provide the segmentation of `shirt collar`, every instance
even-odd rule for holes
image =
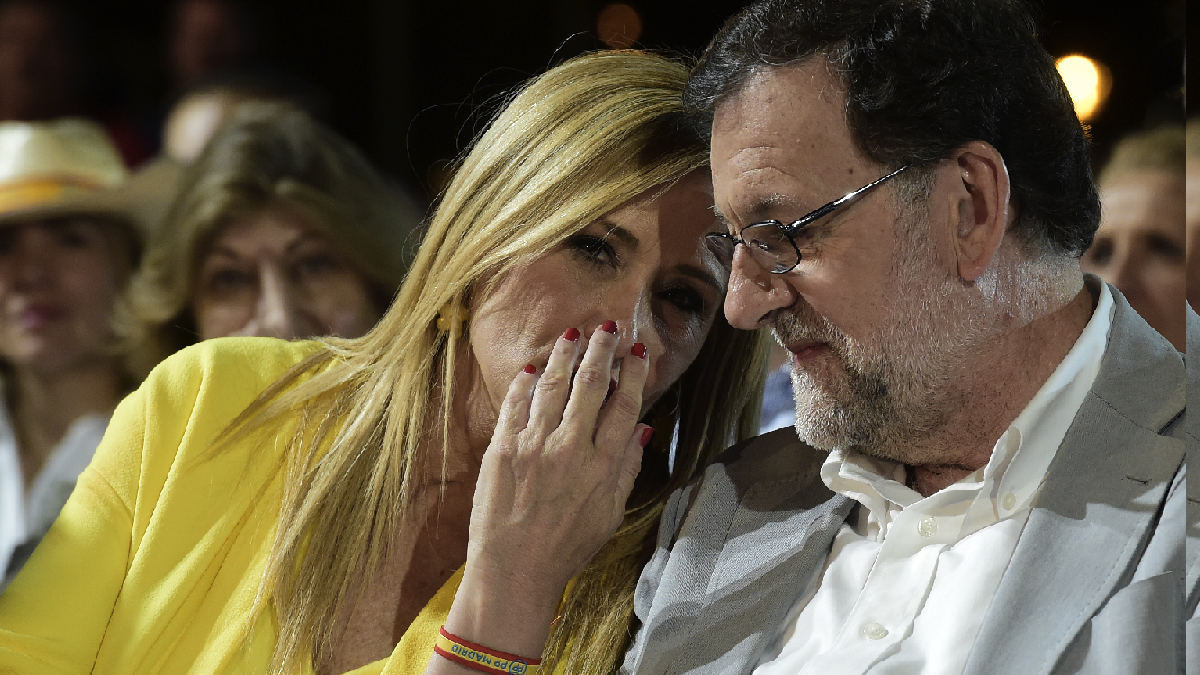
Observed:
[[[1008,516],[1027,505],[1041,483],[1057,449],[1095,380],[1105,349],[1114,309],[1112,297],[1107,285],[1092,275],[1085,275],[1085,284],[1097,299],[1096,309],[1080,336],[1059,365],[995,444],[991,458],[985,467],[926,499],[905,485],[905,468],[899,463],[869,456],[857,450],[833,449],[821,468],[821,479],[831,490],[858,501],[879,521],[886,523],[885,513],[889,507],[907,508],[923,500],[958,501],[967,496],[962,491],[974,491],[987,499],[977,499],[968,512],[964,527],[972,530]]]

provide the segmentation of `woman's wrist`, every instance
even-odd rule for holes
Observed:
[[[501,651],[533,659],[540,658],[557,611],[564,588],[548,588],[544,581],[524,580],[512,574],[490,575],[481,571],[474,571],[469,564],[445,624],[446,631],[465,639]]]

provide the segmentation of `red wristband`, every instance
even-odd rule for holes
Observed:
[[[530,659],[492,649],[460,638],[450,633],[442,626],[439,630],[439,635],[435,643],[434,652],[445,658],[475,670],[496,675],[536,675],[540,669],[541,659]]]

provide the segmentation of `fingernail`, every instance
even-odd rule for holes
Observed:
[[[537,368],[532,364],[527,364],[524,369],[524,372],[528,374],[534,374],[537,372]]]
[[[616,322],[612,320],[608,320],[601,326],[601,330],[608,333],[613,334],[617,334],[617,326]]]
[[[568,341],[573,342],[577,341],[580,335],[579,329],[573,327],[566,330],[563,335],[563,339]]]
[[[633,355],[641,359],[645,359],[647,350],[643,343],[635,343],[632,347],[631,351]]]
[[[647,428],[643,430],[640,441],[641,446],[644,447],[648,445],[652,438],[655,430],[651,427],[647,427]]]

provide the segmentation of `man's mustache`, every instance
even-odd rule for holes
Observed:
[[[823,316],[818,313],[801,297],[794,306],[777,313],[772,322],[772,327],[778,340],[785,346],[799,342],[806,341],[824,343],[841,352],[847,345],[848,341],[845,335]]]

